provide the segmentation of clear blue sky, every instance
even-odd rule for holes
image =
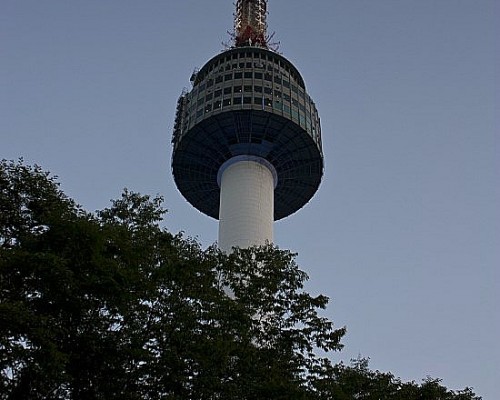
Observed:
[[[305,208],[275,226],[276,244],[299,252],[299,264],[311,275],[309,290],[331,296],[332,302],[326,314],[348,330],[344,351],[332,356],[336,360],[369,355],[372,368],[391,371],[403,378],[419,380],[427,375],[443,378],[444,385],[456,389],[471,385],[486,399],[499,398],[500,278],[500,111],[500,2],[492,0],[270,0],[270,28],[281,42],[280,51],[300,69],[321,114],[326,168],[321,189]],[[132,0],[2,0],[0,18],[0,157],[37,163],[59,176],[64,190],[89,210],[102,209],[126,187],[146,194],[162,194],[170,211],[164,224],[173,231],[182,230],[207,245],[217,239],[217,223],[190,207],[176,190],[170,173],[170,139],[176,100],[193,71],[222,49],[232,25],[233,0]]]

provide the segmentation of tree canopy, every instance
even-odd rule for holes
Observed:
[[[357,360],[351,365],[333,364],[327,354],[341,349],[345,328],[338,328],[319,313],[328,305],[328,297],[310,295],[303,288],[308,276],[296,265],[294,253],[271,246],[240,249],[227,256],[213,246],[203,250],[195,240],[171,233],[160,225],[164,214],[161,198],[153,198],[126,190],[110,207],[95,213],[86,212],[60,190],[56,179],[37,166],[27,166],[21,162],[1,161],[0,171],[0,399],[340,399],[428,399],[457,400],[480,399],[469,389],[453,393],[431,378],[419,384],[414,382],[404,383],[391,374],[369,370],[367,360]]]

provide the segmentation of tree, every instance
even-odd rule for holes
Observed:
[[[452,391],[441,385],[440,380],[428,377],[420,384],[413,381],[409,382],[404,382],[390,373],[370,370],[368,366],[369,360],[365,358],[359,358],[351,361],[351,365],[345,365],[341,363],[331,367],[329,374],[324,376],[322,380],[316,382],[316,388],[320,398],[340,400],[356,399],[373,400],[478,400],[482,399],[475,395],[470,387],[458,392]]]
[[[308,276],[295,264],[295,254],[270,246],[239,250],[227,257],[214,247],[204,249],[194,240],[170,233],[159,225],[163,217],[162,200],[127,191],[108,208],[96,213],[85,212],[59,189],[56,179],[39,168],[2,160],[0,171],[0,399],[343,399],[360,392],[366,399],[377,398],[398,399],[403,397],[388,397],[404,389],[441,390],[440,382],[429,380],[417,388],[412,384],[402,384],[391,375],[371,371],[364,365],[349,367],[333,364],[319,353],[341,350],[340,340],[346,331],[318,314],[329,302],[325,296],[311,296],[302,288]],[[441,397],[454,400],[476,399],[470,391],[461,397]]]

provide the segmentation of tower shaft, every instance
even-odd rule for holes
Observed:
[[[220,179],[219,242],[219,248],[228,254],[234,246],[244,248],[256,245],[261,245],[273,242],[274,189],[276,181],[276,173],[273,167],[263,159],[256,157],[239,156],[229,160],[221,168],[219,173]]]

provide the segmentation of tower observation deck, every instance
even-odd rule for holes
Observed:
[[[191,76],[192,89],[182,93],[178,100],[173,135],[172,171],[177,187],[190,204],[207,215],[219,220],[219,247],[228,252],[234,246],[245,247],[272,241],[272,220],[279,220],[297,211],[307,203],[318,189],[323,173],[323,161],[320,120],[315,104],[306,91],[304,81],[299,72],[287,59],[269,48],[267,32],[267,0],[238,0],[236,6],[234,43],[233,47],[215,56]]]

